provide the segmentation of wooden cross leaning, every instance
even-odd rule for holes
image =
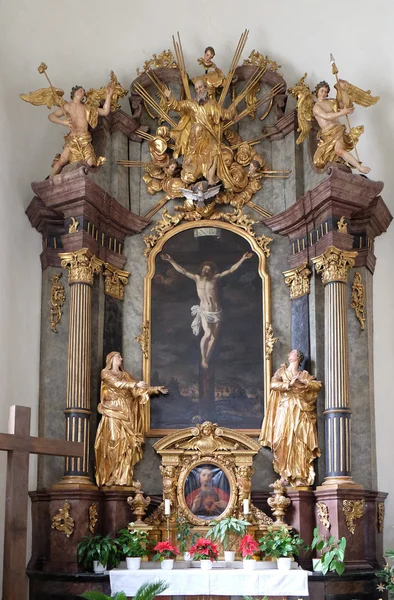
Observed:
[[[7,466],[5,515],[3,578],[3,600],[28,600],[28,580],[26,574],[27,524],[28,494],[29,454],[36,454],[75,457],[83,457],[83,443],[32,437],[30,435],[30,408],[13,405],[10,409],[8,433],[0,433],[0,450],[7,451],[8,455]]]

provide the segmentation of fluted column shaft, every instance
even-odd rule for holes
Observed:
[[[329,247],[325,253],[313,259],[317,272],[321,273],[325,291],[325,409],[326,477],[323,485],[355,485],[351,477],[351,428],[350,424],[351,412],[349,404],[348,328],[347,323],[346,290],[347,272],[354,264],[355,252],[342,251],[334,247]]]
[[[91,290],[95,274],[101,270],[102,261],[93,256],[86,248],[75,252],[61,254],[62,266],[69,270],[70,300],[70,308],[67,377],[65,417],[66,421],[65,434],[66,440],[82,442],[84,446],[84,455],[80,458],[65,457],[65,473],[61,484],[90,484],[89,471],[90,407],[91,346]]]

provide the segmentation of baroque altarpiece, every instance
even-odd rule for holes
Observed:
[[[215,471],[226,514],[241,514],[242,500],[251,500],[253,526],[257,531],[273,521],[271,485],[283,472],[273,470],[271,450],[258,442],[270,397],[271,379],[292,349],[301,350],[303,368],[323,383],[316,400],[317,440],[313,481],[295,480],[285,490],[290,503],[283,520],[309,542],[315,526],[348,539],[347,568],[370,571],[381,561],[385,493],[377,491],[374,428],[372,318],[374,239],[386,230],[392,218],[380,194],[383,188],[351,153],[362,130],[325,127],[325,92],[317,91],[316,110],[304,78],[289,90],[277,63],[256,50],[244,59],[246,36],[242,36],[227,75],[213,62],[214,50],[208,46],[202,58],[186,68],[180,40],[174,41],[174,52],[166,51],[147,61],[130,86],[130,113],[117,107],[117,99],[126,93],[112,73],[110,87],[86,95],[89,130],[66,141],[62,154],[55,159],[51,178],[31,184],[35,195],[26,214],[43,237],[40,399],[40,436],[84,442],[84,456],[78,459],[39,458],[38,490],[31,493],[33,516],[33,552],[28,568],[32,598],[57,597],[61,579],[71,595],[95,587],[109,589],[105,576],[99,584],[77,579],[76,545],[84,534],[115,533],[134,518],[126,498],[150,496],[151,505],[143,518],[159,539],[166,531],[162,499],[168,499],[197,527],[208,517],[194,502],[193,472],[204,467]],[[100,375],[110,352],[120,353],[131,376],[167,393],[150,399],[140,410],[144,444],[129,481],[120,486],[112,479],[99,488],[96,484],[94,442],[99,421]],[[354,103],[370,107],[377,99],[337,79],[338,118],[352,113]],[[69,110],[59,99],[58,121]]]

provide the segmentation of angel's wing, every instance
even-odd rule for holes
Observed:
[[[50,88],[41,88],[35,91],[28,94],[20,94],[20,98],[25,101],[35,106],[45,105],[50,109],[54,106],[61,107],[65,102],[63,98],[64,91],[58,88]]]
[[[113,91],[111,97],[111,107],[110,109],[112,113],[118,108],[120,108],[119,99],[127,95],[128,91],[122,87],[113,71],[111,71],[111,82],[113,86]],[[108,87],[104,86],[98,89],[91,88],[86,94],[86,104],[94,108],[99,108],[100,102],[105,100],[107,95],[107,88]]]
[[[217,185],[210,188],[205,192],[204,193],[204,200],[206,200],[213,197],[217,195],[221,187],[221,183],[220,185]]]
[[[372,106],[377,103],[380,98],[379,96],[371,96],[371,91],[369,90],[365,91],[350,83],[344,80],[340,80],[340,84],[336,84],[335,87],[337,90],[337,100],[342,102],[346,107],[352,107],[354,103],[361,106],[366,107]]]
[[[183,192],[184,198],[185,196],[188,200],[197,201],[198,197],[198,195],[190,190],[189,189],[179,188],[179,190]]]
[[[296,105],[298,120],[298,130],[300,133],[296,141],[297,145],[303,142],[309,134],[311,127],[311,123],[313,119],[313,113],[314,101],[313,96],[308,85],[305,84],[305,79],[307,76],[307,72],[293,88],[289,88],[288,92],[295,98],[297,99],[297,105]]]

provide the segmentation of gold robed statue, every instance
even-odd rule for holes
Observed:
[[[300,350],[292,350],[288,356],[289,365],[283,364],[271,379],[271,391],[259,440],[262,446],[267,446],[272,449],[274,470],[278,473],[284,482],[293,486],[310,486],[314,483],[315,474],[313,466],[313,460],[321,455],[318,445],[316,422],[316,400],[322,384],[305,370],[299,370],[299,365],[305,358]]]
[[[98,167],[106,162],[105,157],[96,157],[92,142],[92,136],[88,127],[93,129],[98,125],[98,116],[105,116],[119,108],[118,100],[126,95],[127,91],[120,85],[115,74],[111,70],[111,80],[107,86],[97,89],[91,88],[87,93],[82,86],[74,86],[71,91],[69,103],[64,100],[64,91],[58,88],[54,88],[46,74],[47,66],[42,62],[38,69],[39,73],[44,74],[49,84],[49,88],[41,88],[28,94],[20,94],[21,99],[35,106],[46,105],[48,109],[56,106],[60,108],[49,114],[48,118],[51,122],[69,129],[68,133],[64,137],[64,145],[61,153],[56,155],[52,163],[51,177],[60,173],[65,165],[84,160],[89,166]]]
[[[132,486],[134,465],[140,461],[143,454],[142,447],[147,426],[143,407],[149,400],[151,395],[168,393],[167,389],[161,386],[155,387],[150,387],[143,381],[138,382],[122,368],[123,360],[119,352],[111,352],[106,359],[106,365],[101,374],[101,393],[98,411],[102,416],[98,427],[94,446],[96,462],[96,482],[98,486]]]
[[[322,169],[331,161],[343,163],[358,170],[362,174],[370,173],[370,168],[361,164],[356,147],[359,137],[364,131],[364,126],[350,127],[349,117],[354,111],[354,104],[366,107],[372,106],[379,100],[378,96],[372,96],[369,90],[365,91],[346,81],[338,78],[338,70],[331,54],[332,73],[336,76],[336,98],[329,98],[330,86],[326,81],[321,81],[316,87],[314,95],[305,81],[307,73],[302,77],[296,85],[287,91],[297,100],[298,130],[300,134],[297,140],[297,144],[302,143],[310,133],[312,122],[315,118],[320,128],[317,135],[318,145],[312,161],[316,167]],[[341,117],[345,117],[347,126],[339,121]],[[356,157],[350,153],[354,150]]]

